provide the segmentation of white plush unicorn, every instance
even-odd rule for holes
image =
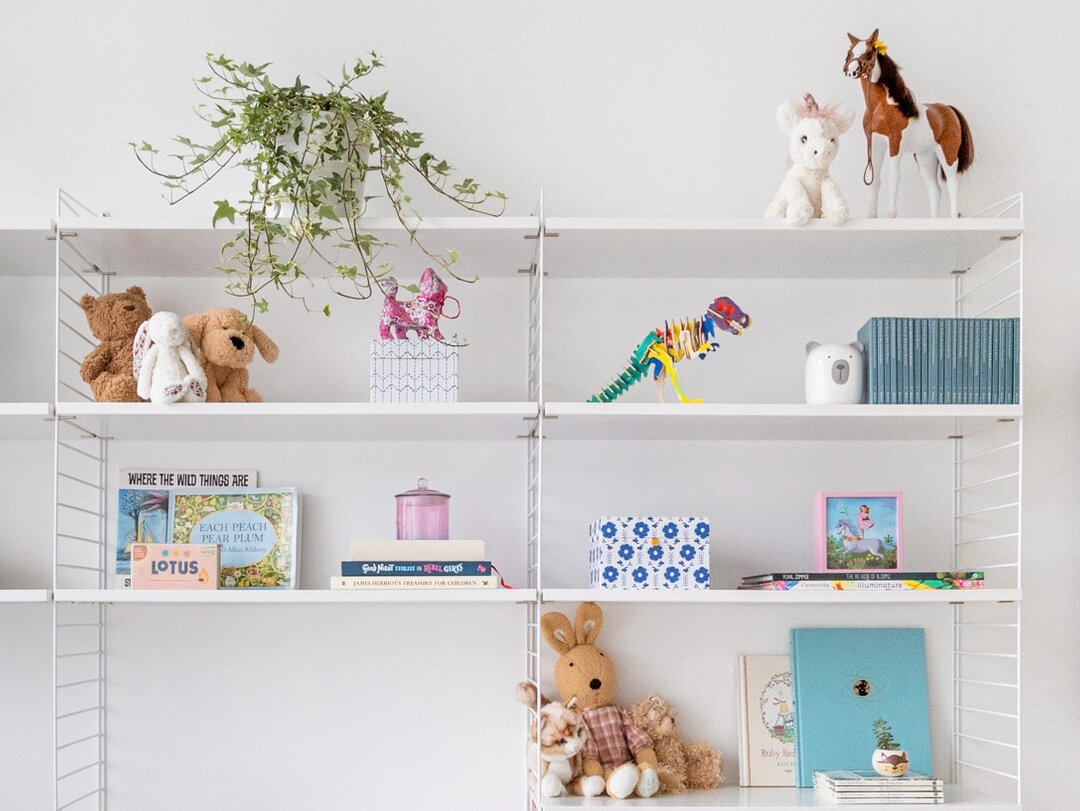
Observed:
[[[833,224],[843,224],[848,218],[848,206],[838,186],[829,176],[829,168],[838,151],[839,136],[851,127],[854,117],[853,111],[843,110],[831,103],[821,108],[810,93],[806,93],[801,103],[782,102],[777,111],[777,120],[781,130],[790,136],[790,153],[791,165],[776,196],[765,212],[767,218],[785,218],[792,225],[803,225],[813,217],[823,217]]]

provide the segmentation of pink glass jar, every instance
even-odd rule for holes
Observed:
[[[407,491],[396,495],[397,540],[449,540],[449,495],[429,488],[425,478],[419,478],[417,484],[417,489]]]

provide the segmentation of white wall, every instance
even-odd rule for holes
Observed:
[[[1025,691],[1023,699],[1025,806],[1038,809],[1060,807],[1061,777],[1073,770],[1059,731],[1076,729],[1080,715],[1073,697],[1080,670],[1076,598],[1078,501],[1071,487],[1080,473],[1077,439],[1078,300],[1074,216],[1066,191],[1077,170],[1066,145],[1079,125],[1070,39],[1080,16],[1071,2],[773,2],[583,3],[315,0],[282,8],[254,0],[19,4],[7,0],[8,35],[0,52],[0,106],[5,112],[0,138],[0,217],[48,216],[60,185],[92,206],[119,215],[147,213],[209,215],[213,192],[168,212],[154,181],[135,163],[126,142],[145,138],[164,147],[172,134],[200,134],[190,109],[198,100],[189,79],[201,73],[206,50],[274,64],[277,77],[332,75],[354,55],[376,49],[388,64],[379,78],[395,107],[428,136],[428,145],[477,178],[510,194],[510,213],[528,213],[542,187],[549,215],[759,215],[782,176],[787,147],[773,120],[777,102],[805,91],[861,106],[858,89],[840,70],[849,30],[863,37],[877,26],[919,99],[949,101],[963,110],[974,132],[977,159],[962,188],[961,209],[969,215],[1016,191],[1024,191],[1027,222],[1025,318]],[[865,209],[861,135],[846,135],[834,172],[857,213]],[[921,183],[910,166],[903,177],[901,214],[923,214]],[[485,706],[502,696],[469,696]]]

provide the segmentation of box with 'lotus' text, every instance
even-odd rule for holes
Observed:
[[[215,544],[163,544],[135,543],[131,549],[132,589],[218,589],[220,547]]]

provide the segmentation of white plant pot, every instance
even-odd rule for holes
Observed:
[[[873,754],[872,765],[875,771],[882,776],[891,777],[900,777],[907,773],[910,766],[907,753],[902,749],[887,750],[883,749],[875,749]]]

